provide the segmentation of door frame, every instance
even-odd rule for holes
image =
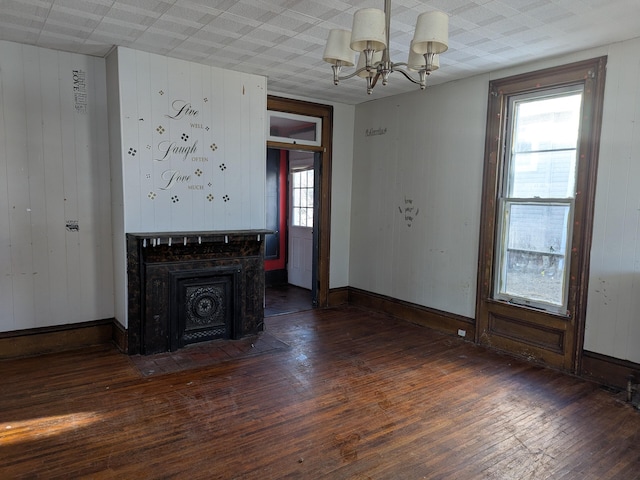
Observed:
[[[317,231],[317,249],[314,245],[314,277],[312,281],[317,293],[313,301],[314,306],[325,307],[329,306],[329,277],[331,198],[331,179],[333,110],[333,106],[267,95],[267,110],[276,111],[322,118],[321,146],[313,146],[267,141],[267,147],[285,150],[300,150],[318,153],[317,169],[314,174],[317,179],[318,189],[316,194],[318,199],[318,223],[314,227],[314,237]]]

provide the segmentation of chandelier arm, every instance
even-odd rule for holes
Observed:
[[[403,69],[397,68],[395,68],[396,66],[405,65],[407,64],[394,64],[391,70],[393,72],[398,72],[404,75],[407,79],[413,83],[418,85],[422,85],[421,81],[414,78],[407,72]]]
[[[367,67],[363,67],[359,69],[358,69],[354,72],[348,75],[338,77],[339,80],[347,80],[357,75],[362,72],[367,70]]]
[[[381,74],[379,71],[373,78],[373,79],[371,83],[371,88],[374,88],[377,82],[381,75]]]

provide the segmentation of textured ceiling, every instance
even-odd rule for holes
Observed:
[[[0,39],[89,55],[104,56],[116,45],[188,60],[222,68],[267,76],[269,91],[351,104],[418,89],[399,74],[392,74],[388,86],[378,85],[371,96],[367,95],[363,79],[356,78],[333,85],[330,65],[323,62],[321,57],[329,30],[333,28],[351,29],[352,13],[363,7],[383,8],[384,0],[0,0]],[[391,40],[391,60],[405,63],[417,16],[424,11],[441,10],[450,15],[449,50],[440,57],[440,69],[430,76],[428,83],[432,85],[538,59],[586,49],[640,36],[640,0],[392,0]]]

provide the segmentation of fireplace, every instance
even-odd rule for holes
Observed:
[[[263,238],[270,231],[262,230],[245,231],[127,234],[128,296],[128,354],[150,354],[176,350],[192,343],[216,339],[235,339],[259,333],[263,329],[264,301]]]

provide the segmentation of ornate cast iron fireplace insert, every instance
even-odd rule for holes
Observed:
[[[176,350],[188,344],[218,338],[239,338],[262,331],[264,316],[264,285],[263,240],[267,230],[127,234],[128,292],[128,354],[150,354]]]

